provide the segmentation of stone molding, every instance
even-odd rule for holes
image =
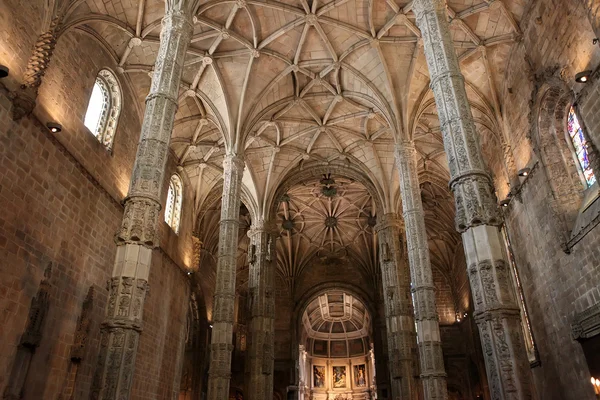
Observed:
[[[600,335],[600,303],[598,303],[580,313],[576,314],[571,325],[572,335],[573,339],[580,341]]]

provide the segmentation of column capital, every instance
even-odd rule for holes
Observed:
[[[394,213],[388,213],[378,217],[378,222],[374,228],[375,232],[378,233],[384,229],[393,228],[402,229],[402,222],[398,215]]]
[[[243,171],[245,165],[245,161],[243,156],[238,154],[227,153],[223,160],[223,166],[225,171],[232,170]]]
[[[276,223],[273,221],[266,221],[262,219],[256,220],[258,221],[253,221],[249,231],[247,233],[248,237],[252,237],[257,234],[264,233],[271,235],[275,235],[279,236],[279,232]]]
[[[416,152],[416,148],[413,140],[409,140],[408,139],[404,140],[401,140],[396,143],[395,147],[396,153],[396,157],[405,156],[411,156]]]

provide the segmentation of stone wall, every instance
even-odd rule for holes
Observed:
[[[598,90],[594,81],[586,86],[574,83],[574,74],[584,70],[597,68],[600,57],[598,47],[591,44],[594,34],[588,19],[588,11],[580,1],[568,2],[539,0],[531,2],[522,21],[523,41],[513,48],[509,61],[503,91],[505,125],[510,126],[510,138],[518,168],[536,165],[505,212],[506,221],[523,287],[534,336],[538,347],[541,365],[532,369],[538,399],[561,399],[565,400],[590,398],[593,394],[589,381],[589,371],[580,345],[571,338],[571,323],[575,314],[600,301],[600,271],[598,246],[600,242],[600,232],[594,228],[566,253],[562,249],[572,234],[584,194],[584,186],[578,180],[576,166],[562,148],[567,148],[565,135],[566,117],[565,106],[555,110],[545,110],[540,98],[548,88],[572,102],[578,97],[579,110],[590,135],[596,141],[600,134]],[[552,120],[538,119],[546,112]],[[552,134],[553,138],[548,142],[544,136]],[[577,94],[585,88],[582,97]]]
[[[112,271],[116,247],[113,238],[122,217],[122,206],[36,118],[26,118],[15,124],[10,117],[10,102],[3,91],[0,96],[0,206],[3,211],[0,218],[0,307],[2,314],[0,333],[0,370],[9,372],[0,374],[0,392],[4,392],[20,339],[26,325],[30,306],[47,266],[51,265],[49,309],[45,322],[41,343],[34,354],[25,387],[24,399],[56,398],[63,389],[70,361],[70,350],[83,301],[91,285],[96,289],[87,349],[82,361],[76,388],[76,397],[85,398],[89,393],[99,347],[99,331],[107,298],[106,283]],[[133,398],[146,399],[151,394],[164,399],[177,389],[178,380],[173,378],[179,371],[188,299],[188,284],[186,275],[172,259],[160,250],[156,250],[149,282],[150,290],[144,313],[145,322],[135,376]],[[170,250],[173,254],[183,244],[173,243]],[[167,243],[177,241],[164,235]]]

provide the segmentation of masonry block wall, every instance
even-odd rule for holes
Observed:
[[[510,136],[518,168],[537,164],[505,212],[506,220],[542,365],[532,368],[538,398],[573,400],[593,397],[593,392],[589,382],[589,372],[581,346],[571,338],[571,323],[575,314],[600,301],[600,268],[599,257],[600,233],[596,227],[566,253],[561,247],[570,235],[581,203],[581,199],[568,207],[576,213],[572,217],[557,211],[553,206],[557,201],[554,189],[571,181],[565,176],[555,176],[546,166],[560,160],[556,158],[539,160],[536,155],[549,149],[538,147],[537,119],[540,111],[537,107],[538,90],[546,85],[555,86],[575,100],[584,86],[575,83],[574,77],[577,72],[597,68],[600,55],[597,47],[592,44],[594,34],[583,2],[535,1],[528,5],[521,44],[513,48],[503,89],[504,103],[510,105],[505,111],[505,124],[510,127]],[[579,111],[591,137],[596,141],[600,137],[599,110],[597,83],[592,82],[585,90],[587,94],[578,100]],[[558,140],[566,140],[566,121],[557,121],[550,130]],[[565,174],[571,173],[572,163],[567,158],[564,163]],[[578,199],[583,197],[584,185],[574,186],[580,193]],[[557,221],[566,221],[564,230]]]
[[[25,119],[16,125],[10,117],[10,102],[3,92],[0,96],[0,158],[2,162],[0,185],[0,207],[4,210],[0,217],[0,306],[3,311],[0,326],[0,370],[8,372],[0,374],[0,393],[5,389],[19,341],[26,325],[31,301],[37,291],[47,265],[52,264],[50,304],[40,347],[35,352],[25,387],[24,399],[56,398],[61,392],[70,361],[70,350],[83,301],[91,285],[96,292],[87,350],[82,362],[75,397],[88,397],[99,347],[99,333],[107,298],[106,283],[112,271],[116,247],[113,238],[122,217],[122,208],[40,123],[33,119]],[[151,290],[144,309],[144,324],[134,381],[133,399],[145,399],[157,393],[159,398],[169,398],[179,385],[176,376],[180,368],[185,332],[189,282],[186,276],[164,251],[156,249],[149,282]]]

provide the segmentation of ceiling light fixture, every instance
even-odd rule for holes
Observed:
[[[46,124],[46,127],[53,133],[58,133],[62,131],[62,127],[60,124],[52,122],[50,122]]]
[[[575,75],[575,81],[579,83],[584,83],[588,82],[592,73],[592,71],[591,70],[587,70],[579,73]]]
[[[518,175],[522,177],[524,177],[528,176],[531,170],[530,168],[526,167],[518,171]]]
[[[4,78],[8,76],[9,74],[9,68],[7,66],[1,65],[0,66],[0,78]]]

